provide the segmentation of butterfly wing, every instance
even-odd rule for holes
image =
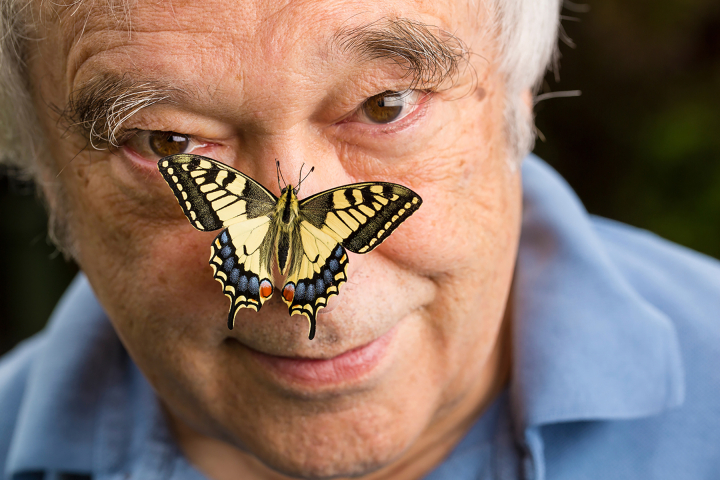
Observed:
[[[339,288],[346,280],[347,255],[344,248],[332,237],[326,234],[309,222],[301,221],[296,234],[293,238],[291,267],[282,293],[283,299],[288,306],[290,315],[299,314],[306,316],[309,322],[309,339],[313,339],[315,335],[317,311],[326,306],[329,298],[338,294]]]
[[[227,327],[232,330],[237,309],[248,308],[259,311],[263,303],[271,297],[273,292],[270,265],[273,236],[271,230],[271,218],[264,216],[231,225],[220,233],[213,243],[210,264],[213,269],[215,279],[221,283],[224,293],[231,301]]]
[[[278,199],[260,184],[244,174],[228,166],[209,158],[190,154],[179,154],[163,158],[158,163],[159,170],[171,188],[190,223],[199,230],[210,231],[225,227],[212,244],[210,262],[216,280],[220,282],[226,295],[231,301],[228,319],[228,328],[233,329],[236,311],[241,308],[250,308],[257,311],[272,294],[273,290],[270,273],[271,251],[273,240],[270,215]]]
[[[422,200],[415,192],[401,185],[381,182],[369,182],[347,185],[319,193],[304,200],[300,204],[301,217],[354,253],[368,253],[379,245],[403,222],[421,206]]]
[[[283,289],[283,299],[289,305],[290,314],[301,314],[307,317],[310,324],[309,339],[315,336],[317,312],[327,304],[329,298],[338,294],[340,286],[347,280],[346,270],[348,261],[345,248],[356,253],[367,253],[379,245],[406,219],[421,206],[422,201],[419,196],[406,187],[389,183],[370,182],[343,186],[316,194],[300,202],[300,215],[298,232],[295,236],[292,251],[293,258],[286,285]]]
[[[239,171],[210,158],[188,154],[178,154],[162,158],[158,163],[159,170],[173,191],[183,211],[194,227],[203,231],[212,231],[234,223],[267,215],[274,207],[278,199],[268,190],[259,183]]]

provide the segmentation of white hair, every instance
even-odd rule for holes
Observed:
[[[512,161],[519,161],[533,148],[534,130],[532,113],[521,94],[528,90],[533,91],[542,79],[547,66],[551,62],[555,49],[562,0],[484,0],[494,20],[493,25],[499,51],[499,68],[505,79],[506,87],[506,126],[509,156]],[[42,138],[38,130],[38,119],[31,100],[29,79],[26,70],[26,57],[32,29],[32,0],[0,0],[0,163],[17,167],[34,178],[40,173],[39,162],[47,154],[42,146]],[[73,0],[73,4],[78,4],[83,0]]]
[[[26,47],[25,40],[29,38],[30,25],[28,21],[30,5],[29,0],[0,0],[0,163],[18,168],[19,172],[35,176],[36,170],[36,160],[41,155],[37,143],[37,116],[34,110],[30,94],[29,82],[26,76]]]
[[[506,80],[506,101],[505,114],[508,149],[511,160],[518,162],[532,150],[535,138],[534,120],[531,109],[522,103],[529,99],[524,99],[522,93],[528,89],[534,94],[540,85],[546,70],[555,60],[558,30],[560,26],[560,12],[563,0],[489,0],[497,25],[497,43],[499,47],[499,68]]]

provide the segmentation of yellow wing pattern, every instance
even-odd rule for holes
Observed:
[[[328,235],[334,238],[346,248],[355,253],[368,253],[379,245],[404,221],[422,205],[421,198],[411,190],[400,185],[380,182],[368,182],[348,185],[322,192],[300,202],[300,211],[303,218]]]
[[[239,171],[221,163],[205,157],[187,154],[179,154],[161,159],[158,164],[159,170],[174,193],[187,218],[196,229],[204,231],[212,231],[245,220],[267,215],[274,207],[278,199],[260,184]]]

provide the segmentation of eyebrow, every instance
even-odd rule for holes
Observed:
[[[118,135],[123,122],[142,109],[158,103],[176,103],[186,95],[183,90],[158,81],[148,80],[138,81],[125,74],[106,73],[87,82],[71,93],[67,106],[60,112],[60,119],[69,123],[69,128],[79,130],[85,135],[92,147],[98,149],[105,145],[117,147],[121,142]]]
[[[405,18],[385,18],[362,26],[342,29],[333,38],[333,46],[343,53],[353,55],[365,61],[384,60],[389,59],[406,70],[406,75],[411,79],[411,88],[420,87],[436,91],[449,82],[453,83],[469,63],[470,51],[461,39],[440,28]]]

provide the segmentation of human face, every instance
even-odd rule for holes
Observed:
[[[53,156],[79,263],[132,358],[153,385],[168,412],[188,457],[204,468],[193,438],[222,443],[239,458],[259,458],[265,475],[272,469],[297,476],[320,477],[351,475],[417,476],[415,464],[426,470],[443,457],[506,378],[499,333],[510,287],[519,231],[520,194],[519,175],[507,161],[503,116],[505,100],[491,39],[482,35],[483,13],[463,4],[403,0],[363,3],[350,0],[276,2],[215,0],[175,2],[136,2],[121,16],[87,4],[83,15],[61,10],[30,62],[36,102]],[[316,170],[303,184],[301,196],[357,181],[389,181],[407,186],[423,197],[423,206],[370,255],[350,255],[347,283],[319,316],[316,339],[308,341],[306,319],[290,316],[277,294],[258,313],[241,309],[232,332],[225,327],[228,304],[207,263],[214,235],[193,230],[158,171],[147,131],[168,131],[189,136],[187,151],[215,158],[244,172],[278,194],[274,159],[280,160],[285,177],[296,178],[303,162]],[[397,57],[367,58],[337,46],[338,33],[369,25],[381,28],[399,16],[453,32],[472,48],[471,66],[434,92],[416,84]],[[139,84],[164,85],[173,97],[140,110],[124,122],[123,128],[140,133],[116,149],[86,149],[86,136],[67,132],[44,105],[66,106],[74,93],[101,77],[116,76]],[[383,92],[416,89],[399,118],[382,124],[368,121],[368,99]]]

